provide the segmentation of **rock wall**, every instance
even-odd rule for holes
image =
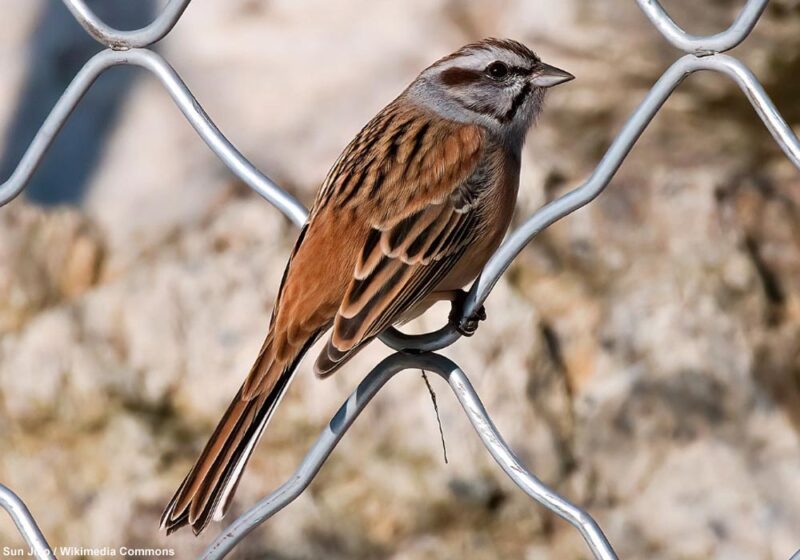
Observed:
[[[788,559],[800,542],[800,175],[783,156],[735,86],[720,76],[696,75],[684,82],[651,125],[609,188],[596,202],[541,234],[513,265],[487,302],[488,319],[475,336],[446,350],[467,371],[506,440],[542,479],[593,512],[623,559]],[[141,77],[128,92],[80,208],[40,209],[20,199],[0,212],[0,480],[22,494],[54,546],[175,546],[181,559],[198,553],[220,531],[217,525],[201,537],[157,534],[159,512],[198,454],[261,344],[280,276],[297,231],[274,210],[234,181],[189,128],[156,81]],[[247,156],[307,203],[346,141],[429,62],[467,42],[488,35],[516,37],[579,78],[550,95],[547,110],[526,145],[517,222],[587,177],[622,123],[667,65],[677,56],[629,0],[337,2],[194,2],[161,48],[217,124]],[[435,379],[450,461],[446,466],[428,393],[418,372],[408,371],[390,383],[349,433],[307,493],[246,540],[235,558],[549,559],[588,558],[576,531],[526,499],[494,466],[445,386]],[[240,513],[288,477],[335,409],[387,350],[375,343],[331,380],[317,381],[305,362],[241,483],[233,514]],[[749,64],[795,129],[800,121],[800,5],[795,1],[773,1],[752,37],[735,52]],[[4,2],[1,40],[0,123],[10,122],[22,84],[28,34],[45,2]],[[741,2],[673,0],[665,6],[693,32],[715,32],[730,23]],[[447,313],[441,308],[408,327],[420,331],[438,327]],[[0,520],[0,543],[21,544],[11,522]]]

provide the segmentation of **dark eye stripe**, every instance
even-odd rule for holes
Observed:
[[[451,67],[441,73],[441,80],[445,85],[453,87],[459,87],[468,85],[479,81],[484,80],[488,77],[485,72],[475,70],[466,68],[456,67]],[[508,75],[523,76],[530,74],[530,69],[519,66],[507,66]]]
[[[482,79],[482,73],[478,71],[470,69],[457,67],[451,67],[444,71],[441,75],[442,82],[446,85],[452,87],[468,85]]]

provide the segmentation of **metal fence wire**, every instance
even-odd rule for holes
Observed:
[[[351,424],[385,383],[400,371],[421,368],[438,374],[448,383],[489,453],[516,485],[537,502],[571,524],[580,532],[594,558],[601,560],[617,559],[617,555],[596,521],[588,513],[549,488],[521,464],[497,430],[464,372],[454,362],[434,352],[452,344],[460,335],[450,324],[434,332],[411,336],[392,329],[382,335],[382,340],[398,352],[381,361],[366,377],[334,416],[290,479],[223,530],[200,558],[208,560],[223,559],[245,536],[304,492]],[[657,0],[635,0],[643,12],[668,41],[685,53],[664,72],[619,132],[589,178],[581,186],[542,207],[506,239],[471,287],[463,313],[467,318],[485,301],[496,282],[523,248],[542,230],[592,201],[605,189],[636,141],[670,95],[689,74],[705,70],[727,75],[738,85],[787,157],[800,169],[800,142],[765,92],[757,78],[739,59],[723,54],[743,41],[756,24],[770,0],[748,0],[729,29],[711,36],[693,36],[677,26]],[[299,227],[306,221],[307,210],[273,181],[253,166],[214,125],[173,68],[157,53],[147,48],[170,32],[192,0],[170,0],[156,20],[144,28],[124,32],[105,25],[81,0],[62,0],[75,18],[92,37],[107,47],[83,66],[51,111],[8,180],[0,186],[0,205],[6,205],[24,189],[47,149],[80,100],[100,74],[114,65],[135,65],[147,69],[158,78],[197,133],[234,174]],[[24,503],[8,488],[0,484],[0,504],[10,515],[35,556],[40,560],[56,558]],[[800,560],[799,550],[790,560]]]

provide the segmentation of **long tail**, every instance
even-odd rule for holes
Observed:
[[[213,520],[220,520],[226,513],[248,460],[276,408],[288,387],[297,365],[307,349],[315,341],[314,336],[294,360],[281,371],[277,379],[269,390],[250,398],[247,394],[248,382],[241,388],[226,411],[199,458],[167,506],[161,518],[161,526],[169,534],[189,524],[196,536]]]

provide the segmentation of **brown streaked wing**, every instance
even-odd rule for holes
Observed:
[[[484,155],[484,137],[479,127],[447,123],[435,130],[431,124],[426,131],[427,139],[424,146],[407,150],[393,150],[399,157],[387,159],[377,176],[384,179],[377,192],[384,202],[383,212],[376,213],[353,273],[353,277],[334,321],[332,333],[316,364],[317,374],[324,376],[336,370],[359,348],[397,320],[403,312],[427,296],[455,265],[477,233],[478,216],[475,210],[480,195],[460,191],[477,186],[470,179],[476,172]],[[402,154],[416,153],[414,161],[401,160]],[[412,134],[421,128],[410,127],[404,134]],[[386,132],[391,138],[394,127],[390,126]]]

